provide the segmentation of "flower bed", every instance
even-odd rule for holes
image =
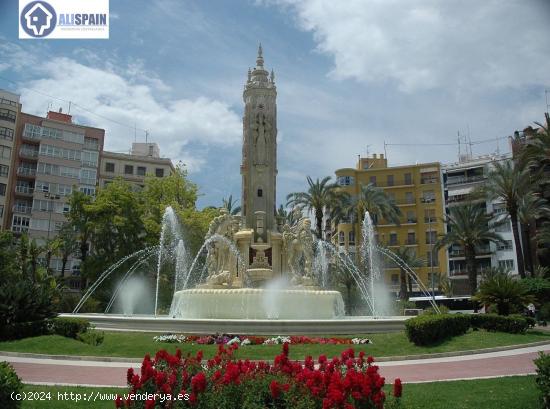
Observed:
[[[344,351],[340,356],[329,359],[322,354],[315,362],[311,356],[307,356],[303,363],[289,360],[289,343],[283,343],[282,353],[276,356],[273,364],[233,359],[233,353],[238,347],[237,343],[227,347],[220,343],[216,357],[204,362],[201,350],[196,355],[183,357],[179,348],[173,356],[162,349],[151,359],[149,355],[145,356],[139,375],[131,367],[126,375],[130,390],[125,399],[119,396],[115,402],[117,408],[182,408],[193,407],[202,409],[219,408],[246,408],[250,409],[271,408],[295,408],[299,409],[318,408],[328,409],[333,408],[351,409],[356,408],[384,408],[387,398],[383,388],[386,380],[379,374],[373,358],[361,352],[356,357],[352,347]],[[402,393],[401,381],[397,379],[393,388],[393,403],[398,403]],[[145,401],[135,397],[149,396]]]
[[[186,343],[204,345],[212,344],[225,345],[238,344],[242,346],[251,345],[281,345],[285,343],[292,344],[320,344],[349,345],[372,344],[371,340],[367,338],[344,338],[334,337],[328,338],[300,336],[278,336],[269,338],[258,336],[242,336],[228,334],[201,336],[186,336],[179,334],[164,334],[166,335],[156,336],[153,338],[155,342],[180,343]]]

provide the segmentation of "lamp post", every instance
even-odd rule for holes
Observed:
[[[50,268],[50,264],[52,253],[51,248],[49,244],[50,237],[51,223],[52,214],[54,205],[54,201],[60,199],[60,196],[56,194],[51,194],[47,191],[44,195],[45,198],[49,200],[48,208],[49,216],[48,220],[47,243],[48,247],[47,258],[47,269],[49,272]]]
[[[434,245],[432,238],[433,234],[432,225],[432,218],[430,214],[429,219],[429,234],[430,256],[430,271],[431,277],[432,295],[432,299],[435,305],[435,293],[434,274],[433,270],[434,264],[434,255],[433,251]]]

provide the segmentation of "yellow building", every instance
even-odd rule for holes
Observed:
[[[411,247],[418,257],[425,261],[425,266],[415,269],[426,287],[431,290],[433,283],[437,291],[437,278],[440,273],[447,277],[447,255],[445,250],[436,251],[432,249],[437,237],[445,232],[444,218],[444,200],[440,164],[435,162],[403,166],[388,167],[387,160],[381,153],[378,157],[375,153],[372,157],[363,158],[359,156],[356,168],[345,168],[336,170],[337,183],[347,192],[354,197],[360,193],[362,185],[372,184],[383,189],[388,196],[393,199],[402,212],[400,225],[392,224],[385,220],[376,220],[376,238],[379,244],[395,250],[401,247]],[[345,250],[356,255],[361,244],[360,224],[340,223],[336,228],[334,239],[341,250]],[[386,263],[385,268],[385,283],[393,292],[399,293],[400,271],[394,264]],[[412,291],[419,291],[415,284]]]

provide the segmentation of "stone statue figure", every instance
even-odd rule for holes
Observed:
[[[298,223],[291,227],[287,223],[283,227],[283,248],[285,252],[288,266],[290,270],[292,284],[313,285],[312,269],[314,253],[314,242],[313,235],[311,231],[311,221],[306,218],[302,218]]]
[[[270,136],[271,127],[268,120],[263,112],[259,112],[256,116],[256,120],[254,128],[254,138],[255,160],[254,164],[259,165],[263,165],[267,164],[267,150],[269,142]]]
[[[207,284],[212,284],[219,285],[226,284],[231,287],[233,278],[231,271],[231,266],[235,264],[235,260],[228,243],[221,239],[212,241],[208,247],[208,252],[206,258],[206,263],[208,274],[206,281]],[[226,209],[221,209],[221,215],[212,220],[210,224],[206,239],[209,239],[216,235],[220,236],[232,241],[236,223],[238,224],[238,218],[230,215]]]

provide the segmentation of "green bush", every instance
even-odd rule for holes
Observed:
[[[13,393],[20,393],[23,387],[22,383],[12,366],[6,362],[0,362],[0,402],[2,402],[2,409],[12,409],[19,408],[21,401],[17,400],[12,400],[11,395]]]
[[[90,328],[90,324],[88,320],[80,318],[64,317],[58,317],[50,320],[50,324],[49,328],[51,333],[59,335],[70,338],[77,339],[78,334],[84,334]]]
[[[534,362],[537,367],[537,375],[535,379],[537,386],[540,391],[541,399],[542,404],[544,408],[550,408],[550,354],[546,354],[542,352],[539,353],[539,358],[535,359]]]
[[[409,319],[405,323],[407,338],[416,345],[429,345],[437,343],[445,339],[455,336],[465,334],[470,326],[470,320],[469,316],[460,314],[443,314],[439,315],[423,315]]]
[[[494,331],[512,333],[523,333],[530,327],[530,322],[525,317],[518,315],[503,316],[495,314],[473,314],[470,316],[471,326],[474,328],[484,329],[488,331]]]
[[[427,307],[422,313],[422,314],[427,315],[432,315],[437,314],[433,307]],[[449,308],[443,305],[438,306],[438,307],[441,314],[449,314]]]
[[[104,332],[102,332],[90,329],[83,333],[78,333],[76,338],[80,341],[93,346],[97,346],[103,343],[104,339]]]
[[[4,326],[0,335],[0,340],[12,340],[43,335],[48,333],[48,321],[44,320],[38,320],[40,321],[21,322],[15,323],[8,325]]]
[[[541,320],[546,321],[550,320],[550,302],[543,304],[538,312],[538,318]]]

